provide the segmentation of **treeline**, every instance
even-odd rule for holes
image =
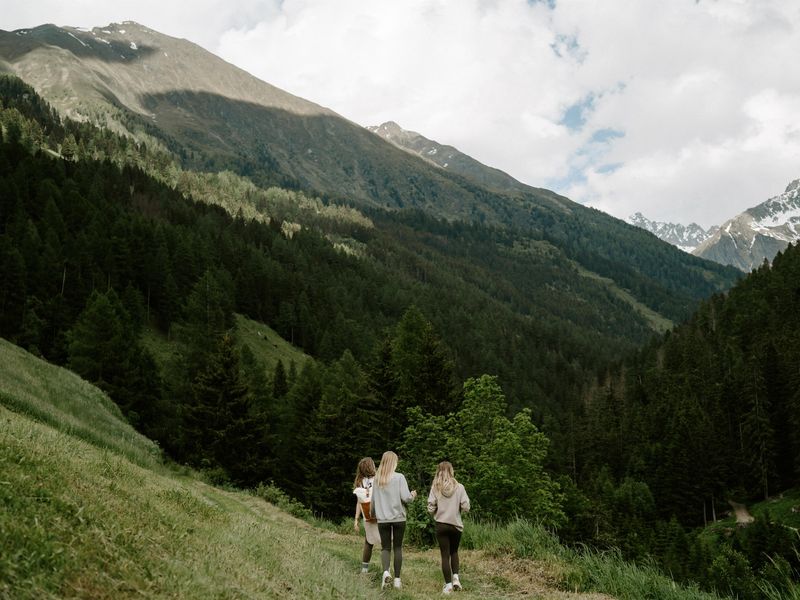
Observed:
[[[769,573],[798,578],[800,541],[796,533],[766,519],[706,549],[707,539],[682,530],[711,522],[730,508],[729,501],[747,502],[766,499],[800,483],[800,246],[794,245],[744,279],[726,295],[717,295],[704,302],[690,320],[613,369],[588,393],[576,426],[575,470],[582,487],[603,507],[595,514],[596,537],[624,546],[631,557],[659,551],[670,570],[680,576],[713,583],[724,569],[743,581],[741,588],[731,587],[741,597],[756,598],[759,593],[753,582],[754,575]],[[659,539],[657,523],[667,532]]]

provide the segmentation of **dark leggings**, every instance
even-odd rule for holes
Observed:
[[[370,562],[373,549],[373,544],[371,544],[365,540],[362,555],[362,563],[368,563]]]
[[[390,562],[390,554],[393,549],[394,553],[394,577],[399,579],[402,565],[402,545],[406,523],[402,522],[391,522],[379,523],[378,527],[381,540],[381,557],[382,567],[384,571],[388,571]]]
[[[459,573],[459,561],[458,550],[462,533],[458,528],[451,524],[436,522],[436,536],[440,548],[442,569],[445,583],[452,583],[452,573]]]

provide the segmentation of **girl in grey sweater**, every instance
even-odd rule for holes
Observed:
[[[443,593],[448,594],[462,589],[458,574],[459,570],[459,561],[458,550],[463,529],[461,513],[469,511],[470,503],[464,486],[455,479],[452,464],[444,460],[438,465],[436,474],[428,497],[427,510],[433,515],[436,522],[436,534],[440,549],[443,573],[445,581]]]
[[[391,451],[386,451],[383,455],[376,473],[371,505],[371,515],[377,519],[382,549],[381,556],[383,571],[381,588],[386,587],[392,580],[389,570],[390,554],[394,550],[394,588],[401,589],[402,545],[406,521],[406,512],[405,505],[414,500],[417,495],[416,491],[409,491],[407,482],[403,474],[395,472],[398,460],[397,455]]]

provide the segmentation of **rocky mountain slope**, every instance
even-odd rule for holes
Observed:
[[[441,144],[413,131],[405,130],[392,120],[377,126],[368,126],[368,130],[398,147],[422,158],[427,161],[451,172],[456,173],[482,186],[492,190],[504,192],[532,189],[501,170],[483,164],[452,146]]]
[[[761,265],[765,260],[771,262],[777,253],[783,250],[790,244],[800,240],[800,178],[790,183],[784,192],[740,214],[724,223],[719,230],[696,248],[692,254],[723,264],[734,266],[744,271],[748,272]]]
[[[647,218],[639,211],[627,218],[629,223],[652,233],[661,239],[679,248],[685,252],[690,253],[698,246],[716,232],[718,227],[714,226],[707,230],[695,223],[687,225],[665,222],[653,221]]]

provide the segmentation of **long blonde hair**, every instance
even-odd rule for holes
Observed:
[[[438,464],[437,471],[432,484],[432,488],[435,494],[447,497],[452,496],[458,484],[454,476],[454,472],[452,464],[446,460]]]
[[[364,457],[358,462],[354,483],[354,488],[361,487],[364,478],[374,477],[376,473],[375,463],[371,457]]]
[[[392,451],[386,451],[382,456],[376,475],[377,482],[379,487],[385,487],[389,482],[396,469],[398,461],[398,456]]]

